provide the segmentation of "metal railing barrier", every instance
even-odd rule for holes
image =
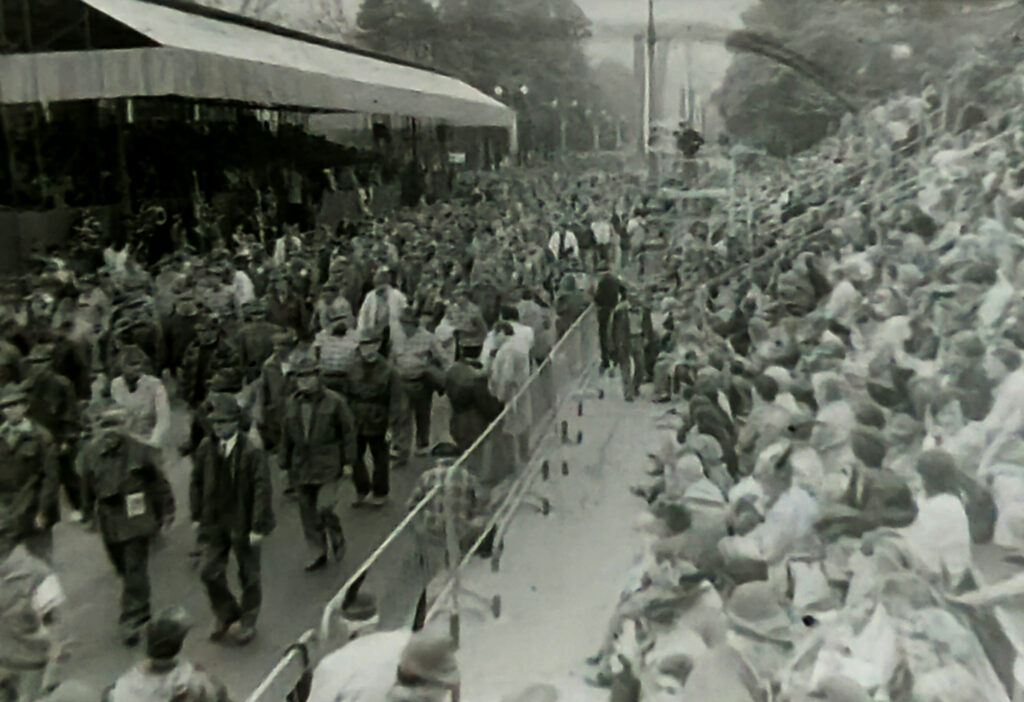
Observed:
[[[575,321],[477,441],[449,468],[443,481],[429,490],[364,562],[358,566],[334,597],[326,603],[318,626],[305,632],[296,645],[291,646],[248,698],[246,702],[282,702],[290,698],[318,661],[335,647],[336,620],[350,590],[366,581],[380,603],[386,602],[388,612],[412,612],[430,582],[447,568],[449,573],[432,602],[428,602],[428,616],[434,616],[445,601],[453,601],[453,635],[458,639],[458,574],[487,539],[493,542],[492,566],[497,568],[501,555],[501,539],[521,505],[529,504],[546,513],[548,503],[532,490],[538,476],[549,477],[548,461],[532,460],[542,446],[555,446],[564,441],[583,441],[580,431],[570,437],[568,418],[559,422],[559,417],[582,414],[584,390],[600,358],[596,310],[592,305]],[[491,497],[470,530],[457,516],[450,485],[460,470],[466,469]],[[428,514],[441,512],[444,516],[442,529],[432,529],[425,524]],[[500,615],[500,600],[495,597],[488,602],[495,616]],[[562,461],[562,474],[568,471],[568,462]],[[419,573],[421,578],[410,578],[409,573]]]

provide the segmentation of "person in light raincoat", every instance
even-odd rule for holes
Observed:
[[[324,658],[314,672],[308,702],[445,702],[460,686],[460,676],[456,659],[454,642],[433,623],[428,623],[427,628],[414,632],[408,629],[374,633],[357,638]]]
[[[33,702],[50,684],[49,678],[60,649],[56,626],[59,609],[66,599],[59,581],[49,566],[29,553],[25,546],[17,546],[0,561],[0,699],[9,699],[15,702]]]

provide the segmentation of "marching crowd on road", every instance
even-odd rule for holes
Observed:
[[[111,700],[163,699],[157,691],[205,675],[177,657],[191,618],[179,609],[152,615],[149,557],[155,539],[178,519],[191,519],[195,534],[195,551],[212,613],[211,641],[244,646],[255,638],[261,601],[261,543],[275,528],[272,471],[283,471],[285,491],[296,504],[309,557],[307,571],[317,571],[345,554],[346,540],[338,509],[343,487],[351,479],[358,508],[377,509],[390,499],[390,473],[431,452],[431,418],[439,400],[450,409],[449,448],[433,453],[458,455],[476,440],[588,304],[593,271],[618,266],[632,239],[637,246],[646,201],[637,180],[604,174],[530,175],[482,180],[466,200],[412,209],[341,231],[285,232],[265,249],[255,240],[237,239],[202,257],[181,249],[147,270],[126,250],[105,249],[99,270],[80,270],[76,261],[54,255],[40,272],[20,280],[0,310],[0,567],[8,570],[2,597],[12,599],[0,613],[0,699],[31,700],[58,682],[46,672],[60,648],[56,614],[63,596],[50,568],[54,525],[63,520],[97,533],[121,588],[120,636],[128,647],[144,641],[148,658],[108,692]],[[191,422],[183,444],[172,438],[172,408],[187,407]],[[168,474],[190,469],[188,495],[175,495]],[[232,593],[226,577],[231,556],[238,562],[240,593]],[[42,608],[37,599],[43,581],[55,591]],[[419,493],[439,476],[429,469],[422,475]]]

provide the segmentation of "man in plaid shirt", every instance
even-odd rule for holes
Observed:
[[[460,452],[454,444],[443,443],[434,448],[434,454],[437,460],[435,467],[424,472],[420,477],[407,504],[407,509],[411,512],[427,494],[436,486],[440,488],[434,497],[415,518],[414,524],[420,544],[423,558],[430,562],[430,558],[446,551],[446,511],[445,480],[454,462],[458,459]],[[451,494],[450,499],[454,509],[454,523],[461,550],[471,546],[479,536],[487,520],[486,512],[487,496],[473,475],[462,466],[457,466],[447,484]]]
[[[343,310],[329,310],[327,319],[328,327],[317,334],[314,343],[325,384],[330,389],[340,393],[343,388],[343,378],[357,358],[358,348],[357,332],[350,328],[350,320]]]

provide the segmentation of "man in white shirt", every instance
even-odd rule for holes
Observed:
[[[622,246],[623,252],[624,257],[630,249],[635,250],[642,246],[646,236],[645,228],[643,222],[640,217],[635,214],[628,220],[626,228],[626,235]]]
[[[578,242],[574,233],[567,229],[563,231],[555,231],[550,238],[548,242],[548,248],[557,260],[562,260],[568,258],[580,259],[580,251]]]
[[[390,349],[390,342],[403,339],[404,334],[401,324],[401,312],[407,305],[406,296],[391,285],[391,270],[382,267],[374,275],[374,289],[366,296],[358,315],[357,327],[358,331],[371,330],[383,337],[382,347],[387,353]]]
[[[617,258],[612,250],[612,246],[613,232],[609,217],[605,213],[601,213],[591,224],[591,230],[593,234],[597,250],[596,253],[598,259],[611,265]]]
[[[496,349],[489,367],[489,389],[492,395],[506,405],[507,413],[502,425],[502,430],[511,440],[514,450],[512,463],[495,460],[490,467],[491,472],[488,483],[497,483],[506,476],[500,474],[507,469],[512,470],[528,458],[529,432],[533,419],[531,393],[518,394],[530,380],[530,362],[529,349],[521,338],[517,338],[515,330],[509,321],[501,321],[496,328],[498,336]]]

